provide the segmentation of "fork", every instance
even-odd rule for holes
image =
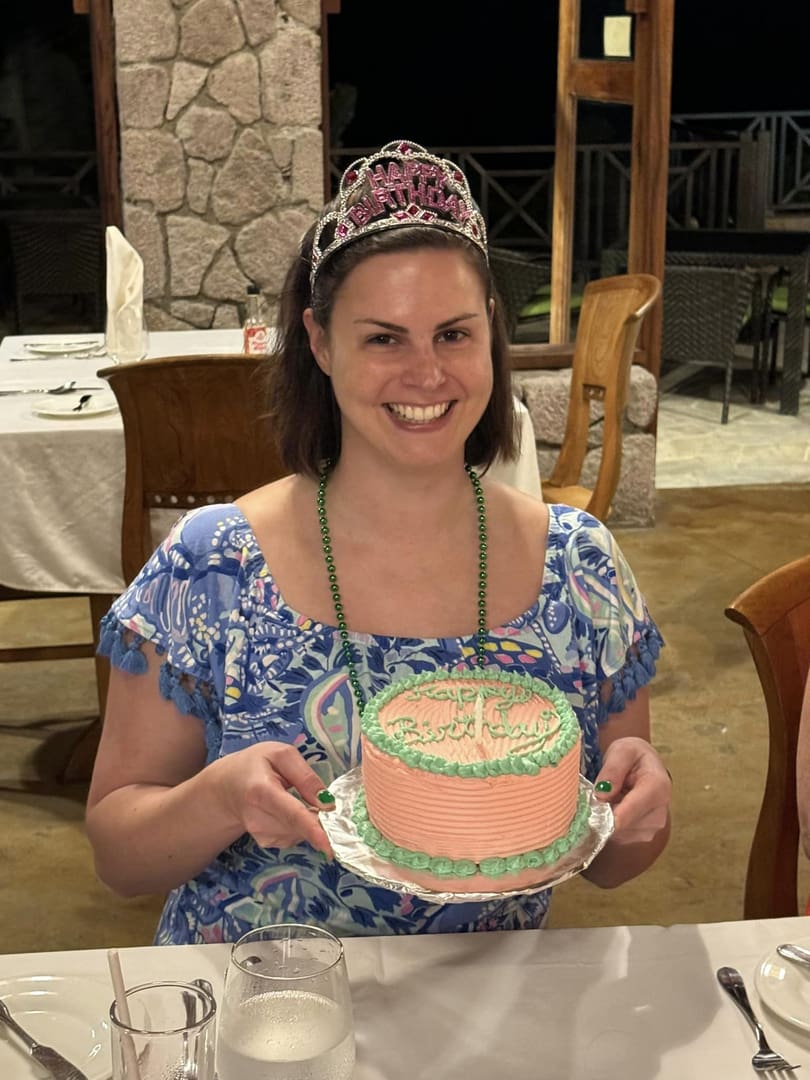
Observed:
[[[86,1075],[73,1065],[57,1051],[53,1048],[39,1043],[30,1036],[12,1017],[4,1001],[0,998],[0,1022],[6,1025],[23,1043],[34,1061],[49,1073],[53,1080],[87,1080]]]
[[[764,1031],[751,1006],[742,976],[734,967],[722,967],[717,970],[717,978],[721,986],[729,995],[746,1018],[756,1034],[759,1046],[752,1059],[752,1066],[757,1072],[772,1071],[793,1071],[801,1066],[790,1065],[786,1059],[771,1049],[767,1042]]]

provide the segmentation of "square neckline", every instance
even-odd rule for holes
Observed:
[[[277,602],[273,610],[282,609],[288,613],[297,626],[320,627],[324,632],[339,634],[339,629],[336,624],[320,620],[298,611],[287,602],[268,564],[251,524],[242,510],[236,503],[225,504],[239,519],[242,528],[246,531],[250,560],[258,566],[257,572],[251,576],[268,582],[275,591]],[[529,608],[515,616],[494,626],[487,625],[488,636],[506,628],[518,629],[538,616],[542,605],[548,601],[547,591],[552,531],[556,533],[558,526],[558,510],[570,509],[562,504],[548,504],[549,517],[543,563],[543,574],[538,597]],[[476,642],[476,631],[463,635],[418,637],[412,636],[376,634],[348,629],[349,640],[355,644],[404,643],[418,641],[427,645],[439,645],[442,641],[455,640],[461,643]]]

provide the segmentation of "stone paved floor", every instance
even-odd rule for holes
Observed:
[[[736,375],[728,423],[721,425],[721,374],[718,370],[713,379],[698,379],[682,393],[664,393],[659,404],[658,438],[656,462],[656,489],[688,488],[747,484],[810,483],[810,379],[805,381],[800,397],[799,416],[780,415],[777,394],[773,389],[766,404],[756,407],[747,401],[747,384]]]

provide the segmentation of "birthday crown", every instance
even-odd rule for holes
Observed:
[[[373,155],[355,160],[342,174],[337,199],[338,207],[323,215],[318,221],[312,247],[310,281],[311,287],[323,263],[336,251],[364,235],[402,226],[430,226],[457,233],[474,243],[487,258],[486,225],[472,196],[465,175],[453,162],[437,157],[416,143],[401,140],[388,143]]]

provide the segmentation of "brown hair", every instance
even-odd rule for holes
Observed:
[[[491,274],[480,250],[465,238],[434,226],[404,226],[364,236],[333,253],[320,267],[311,293],[309,279],[314,224],[302,242],[301,250],[289,268],[281,295],[278,346],[268,361],[268,410],[281,458],[289,471],[318,476],[324,461],[337,462],[341,447],[340,415],[329,377],[323,373],[313,357],[303,322],[303,311],[310,306],[318,323],[327,329],[337,291],[350,272],[361,262],[372,255],[428,248],[459,249],[480,277],[487,297],[496,295]],[[508,341],[500,305],[496,302],[492,330],[493,390],[484,413],[466,441],[465,461],[472,465],[488,468],[498,455],[511,460],[517,456],[517,434],[511,387]]]

